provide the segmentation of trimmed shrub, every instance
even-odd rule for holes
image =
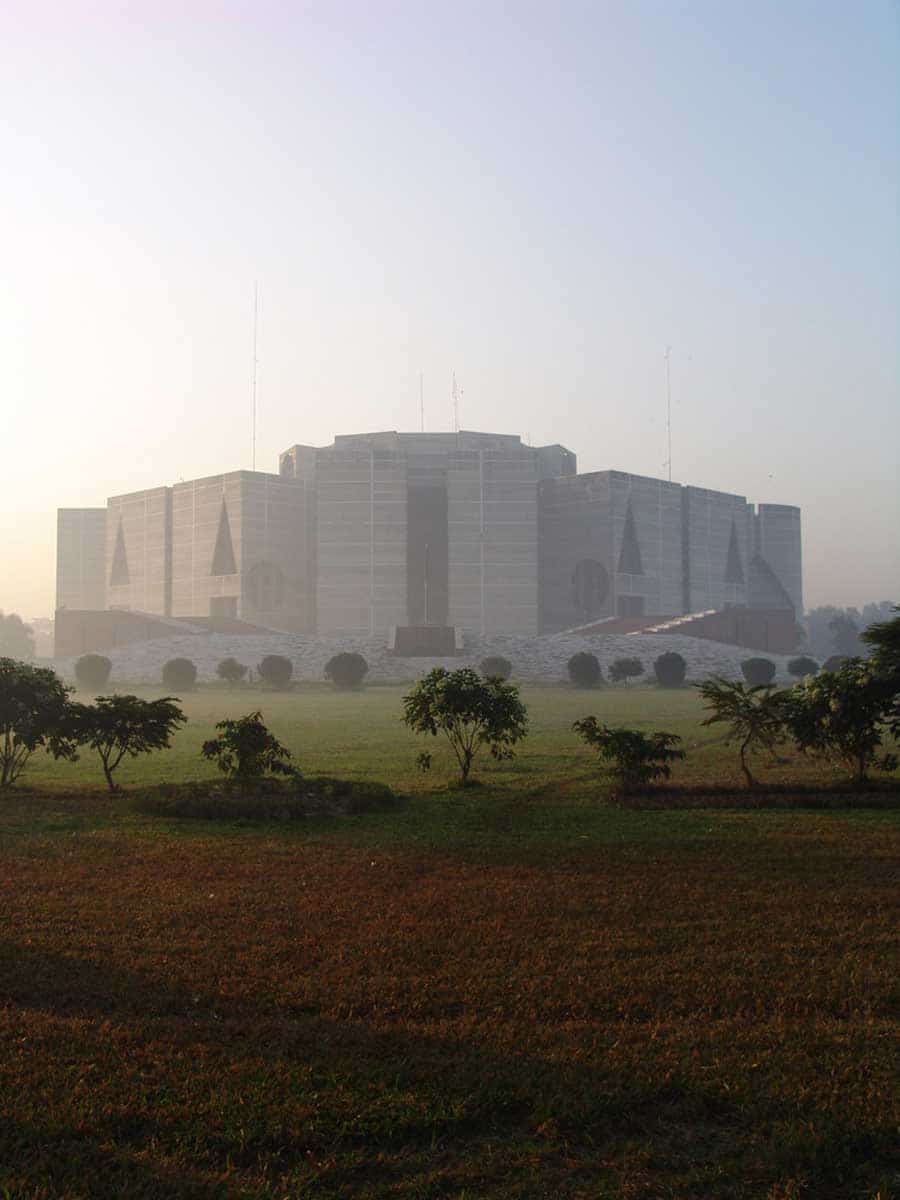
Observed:
[[[684,658],[676,652],[669,651],[660,655],[654,662],[654,670],[657,681],[662,687],[678,687],[683,685],[685,681],[687,664]]]
[[[245,665],[240,663],[232,656],[221,661],[216,668],[216,675],[222,680],[230,685],[238,684],[247,674],[249,668]]]
[[[568,660],[567,669],[570,680],[576,687],[594,687],[602,680],[602,669],[596,656],[589,652],[582,651],[576,653]]]
[[[480,664],[480,670],[482,675],[486,677],[497,678],[503,681],[507,680],[510,676],[512,672],[512,665],[510,661],[501,655],[487,656]]]
[[[81,656],[74,665],[74,672],[76,680],[79,686],[88,691],[96,692],[105,687],[111,673],[112,667],[111,661],[105,656],[91,653]]]
[[[268,655],[258,665],[259,678],[270,687],[282,691],[288,687],[293,671],[293,664],[289,658],[278,655]]]
[[[616,659],[609,668],[609,676],[611,681],[615,683],[627,681],[628,678],[636,677],[644,673],[644,667],[640,660],[632,657]]]
[[[823,664],[821,670],[824,672],[834,673],[839,671],[850,661],[845,655],[831,655]]]
[[[184,691],[193,689],[197,676],[197,668],[191,660],[184,658],[176,658],[166,662],[162,669],[162,681],[166,688]]]
[[[770,660],[760,657],[754,657],[743,661],[741,665],[741,670],[745,680],[750,686],[767,685],[773,682],[776,672],[776,664]]]
[[[788,662],[787,667],[789,674],[794,677],[799,678],[817,674],[819,667],[818,661],[808,656],[798,656]]]
[[[326,664],[324,670],[325,677],[329,679],[339,688],[350,688],[359,686],[368,671],[368,663],[361,654],[354,652],[340,652],[332,657]]]

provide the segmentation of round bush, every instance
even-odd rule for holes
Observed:
[[[821,670],[824,672],[837,672],[849,661],[848,657],[843,655],[832,655],[823,664]]]
[[[112,663],[107,657],[97,654],[85,654],[76,661],[74,668],[74,672],[77,683],[86,690],[97,692],[105,686],[109,679],[112,668]]]
[[[499,655],[487,656],[481,663],[480,668],[481,674],[486,677],[498,678],[503,681],[508,680],[512,672],[512,665],[510,661],[504,657]]]
[[[191,660],[184,658],[176,658],[166,662],[162,669],[162,680],[165,687],[182,691],[190,690],[194,687],[197,676],[197,668]]]
[[[632,677],[636,677],[644,673],[644,668],[640,658],[617,658],[609,668],[609,676],[612,682],[622,682]]]
[[[232,657],[228,657],[220,662],[216,669],[216,675],[225,682],[232,685],[238,683],[246,676],[248,669],[247,665],[242,664]]]
[[[776,672],[776,664],[770,660],[760,657],[754,657],[743,661],[741,665],[741,671],[747,683],[752,686],[770,684],[774,680]]]
[[[571,682],[578,687],[592,687],[602,680],[602,669],[596,656],[589,652],[582,651],[576,653],[568,660],[567,669]]]
[[[676,652],[669,651],[660,655],[654,662],[654,670],[658,683],[664,687],[678,687],[684,685],[687,664],[684,658]]]
[[[331,680],[337,687],[344,688],[356,687],[360,685],[368,670],[368,663],[362,655],[354,652],[340,652],[332,657],[326,664],[324,670],[325,677]]]
[[[279,655],[268,655],[258,665],[258,672],[261,680],[268,686],[282,691],[288,687],[293,671],[293,664],[289,658]]]
[[[800,679],[809,675],[815,675],[819,669],[819,663],[814,659],[807,656],[798,656],[788,662],[787,667],[789,674]]]

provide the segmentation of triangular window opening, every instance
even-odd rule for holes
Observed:
[[[230,525],[226,505],[223,498],[220,512],[218,528],[210,573],[213,576],[233,575],[237,573],[237,569],[230,530]]]
[[[726,563],[725,580],[726,584],[744,585],[745,579],[739,548],[734,518],[732,518],[731,531]]]
[[[122,523],[120,519],[116,537],[110,572],[109,584],[113,587],[129,585],[130,579]]]
[[[635,524],[630,500],[627,509],[617,570],[619,574],[644,575],[640,549],[636,534]]]

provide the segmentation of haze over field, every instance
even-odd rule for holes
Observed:
[[[3,409],[0,514],[5,563],[0,608],[38,617],[53,611],[56,507],[104,504],[107,495],[248,466],[253,281],[260,287],[258,468],[275,471],[278,452],[294,442],[327,444],[336,433],[419,426],[419,371],[423,372],[427,429],[449,428],[451,371],[461,379],[461,426],[509,432],[573,448],[581,470],[609,468],[665,476],[665,345],[672,344],[673,479],[803,507],[806,604],[857,604],[900,594],[900,418],[897,74],[900,63],[898,12],[892,3],[669,4],[362,4],[139,6],[35,4],[6,13],[0,45],[4,219],[0,228],[0,393]]]

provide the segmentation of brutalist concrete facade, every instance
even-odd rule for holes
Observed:
[[[101,610],[106,607],[105,572],[106,550],[106,510],[102,508],[64,508],[57,511],[57,527],[56,609]]]
[[[281,455],[278,474],[239,471],[116,497],[102,510],[59,510],[58,588],[61,604],[92,597],[95,606],[194,620],[238,619],[269,628],[328,636],[387,635],[394,626],[437,626],[478,635],[551,633],[608,617],[639,618],[738,608],[802,611],[800,510],[787,505],[750,505],[744,497],[616,471],[577,474],[576,455],[562,446],[529,447],[516,436],[462,431],[458,433],[381,433],[339,436],[330,447],[293,446]],[[84,548],[105,541],[103,557]]]
[[[610,617],[671,616],[730,608],[787,609],[802,613],[800,510],[790,506],[760,505],[758,512],[743,496],[687,486],[651,478],[610,471],[545,480],[540,486],[541,565],[541,631],[554,632]]]
[[[259,472],[240,471],[111,498],[106,509],[106,607],[166,616],[209,619],[237,618],[273,628],[299,632],[312,629],[314,622],[314,581],[306,486],[301,482]]]

